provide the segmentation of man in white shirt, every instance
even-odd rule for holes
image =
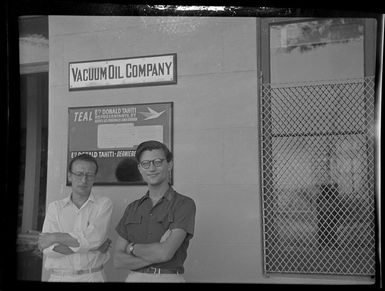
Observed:
[[[46,214],[42,232],[39,238],[39,249],[45,254],[45,268],[51,271],[49,282],[105,282],[103,267],[110,257],[108,250],[111,242],[107,237],[107,232],[110,222],[113,205],[109,198],[95,195],[91,192],[98,169],[97,161],[91,155],[83,154],[72,159],[69,165],[68,179],[71,183],[72,193],[67,197],[49,204]]]

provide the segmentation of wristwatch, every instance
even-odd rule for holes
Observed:
[[[133,252],[135,243],[131,243],[133,244],[129,244],[129,249],[128,247],[129,253],[130,255],[135,256],[135,254]]]

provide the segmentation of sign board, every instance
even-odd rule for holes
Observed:
[[[176,64],[176,54],[169,54],[165,55],[149,56],[127,58],[81,62],[73,62],[69,63],[69,91],[78,90],[124,87],[176,84],[177,69]]]
[[[172,101],[167,103],[157,103],[126,105],[118,105],[83,107],[73,107],[68,109],[69,119],[67,170],[70,160],[74,157],[83,153],[87,153],[95,157],[98,162],[99,170],[94,185],[144,184],[136,163],[135,156],[136,148],[142,142],[148,140],[156,140],[162,142],[172,151],[172,127],[173,105]],[[171,184],[173,173],[171,173]],[[69,185],[68,179],[66,184]]]

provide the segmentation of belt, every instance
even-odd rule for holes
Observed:
[[[167,269],[152,267],[146,267],[139,269],[133,271],[136,272],[146,273],[155,274],[183,274],[183,271],[181,271],[177,269]]]
[[[80,275],[84,274],[97,272],[102,270],[103,269],[103,265],[101,265],[101,266],[93,268],[81,270],[74,271],[60,270],[55,269],[51,269],[51,274],[58,275]]]

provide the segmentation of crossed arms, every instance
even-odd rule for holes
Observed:
[[[38,243],[40,251],[45,251],[43,250],[54,245],[51,251],[64,255],[68,255],[76,253],[69,247],[79,247],[80,245],[78,241],[68,233],[63,233],[58,232],[54,233],[43,233],[40,235]],[[110,247],[111,241],[108,237],[100,246],[91,249],[88,251],[97,251],[102,253],[106,253]]]
[[[67,233],[53,232],[55,233],[45,233],[47,232],[40,234],[38,242],[39,250],[43,251],[53,245],[56,245],[51,249],[54,251],[58,253],[60,253],[64,255],[68,255],[74,253],[74,251],[69,247],[79,247],[80,245],[78,241],[73,237]]]
[[[167,230],[162,237],[159,242],[146,244],[135,244],[133,255],[129,254],[128,247],[133,244],[118,235],[115,247],[115,250],[113,260],[115,268],[126,268],[131,270],[135,270],[155,263],[165,262],[171,259],[174,255],[176,251],[180,246],[186,236],[186,231],[179,228]]]
[[[101,203],[97,213],[96,217],[89,221],[87,227],[81,230],[69,232],[63,232],[60,224],[58,212],[61,209],[54,203],[50,204],[47,210],[42,233],[39,238],[38,242],[39,250],[44,252],[44,254],[48,256],[69,255],[75,253],[83,253],[97,251],[106,252],[110,246],[111,240],[105,238],[110,221],[112,210],[112,203],[109,199],[105,199]]]

